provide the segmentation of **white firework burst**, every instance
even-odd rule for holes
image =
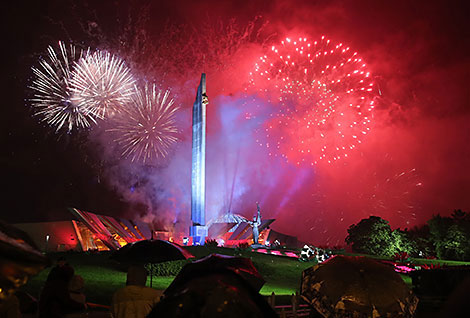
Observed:
[[[44,122],[55,128],[56,132],[63,128],[70,132],[74,128],[84,128],[89,127],[91,122],[95,122],[95,120],[90,114],[79,102],[74,96],[70,88],[70,83],[75,62],[83,56],[82,51],[77,49],[71,44],[68,46],[59,40],[59,48],[57,52],[52,46],[47,47],[47,56],[40,60],[38,67],[32,67],[34,78],[30,87],[34,92],[33,97],[29,100],[35,111],[35,115],[41,117]]]
[[[145,84],[143,89],[135,88],[135,93],[132,97],[132,102],[118,114],[113,117],[112,128],[107,130],[115,135],[114,140],[121,149],[122,156],[131,160],[146,163],[165,158],[168,154],[172,145],[176,143],[178,131],[175,120],[175,114],[179,107],[175,105],[174,101],[170,96],[170,92],[157,89],[155,84]]]
[[[134,85],[135,81],[129,69],[122,59],[105,51],[96,51],[94,52],[89,52],[77,62],[70,82],[71,89],[80,106],[86,109],[90,114],[96,118],[102,119],[120,112],[123,107],[131,101],[134,94]]]

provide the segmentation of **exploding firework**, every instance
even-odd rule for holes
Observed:
[[[49,125],[53,127],[58,131],[62,128],[66,128],[70,132],[74,127],[79,128],[84,128],[89,127],[91,122],[96,122],[90,114],[77,100],[70,88],[70,83],[75,62],[82,57],[82,50],[77,51],[74,45],[66,46],[63,42],[59,42],[59,46],[58,53],[52,46],[48,46],[46,58],[39,60],[39,67],[32,67],[34,79],[30,87],[34,92],[34,96],[30,101],[35,110],[35,114],[41,117]]]
[[[362,142],[363,137],[369,132],[374,104],[374,86],[371,74],[363,60],[342,43],[334,44],[323,36],[319,41],[310,42],[305,38],[294,39],[286,38],[279,47],[274,46],[264,55],[259,58],[251,75],[250,86],[256,90],[258,94],[275,106],[275,110],[263,128],[267,137],[267,142],[260,144],[273,150],[272,155],[279,155],[296,164],[309,163],[313,165],[323,161],[330,163],[345,157]]]
[[[97,51],[92,53],[88,53],[77,62],[70,82],[71,90],[76,98],[79,105],[86,110],[96,118],[102,119],[120,112],[125,105],[130,102],[134,93],[134,80],[129,69],[125,64],[123,60],[105,51]]]
[[[132,98],[132,102],[120,113],[113,117],[112,124],[114,128],[106,130],[116,135],[115,140],[121,149],[123,157],[129,158],[133,161],[139,161],[145,163],[165,158],[169,152],[172,146],[177,140],[178,129],[177,129],[174,116],[178,108],[171,97],[168,90],[164,92],[156,88],[156,84],[150,85],[146,84],[143,89],[135,88],[135,93]]]

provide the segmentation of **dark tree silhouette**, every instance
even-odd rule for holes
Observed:
[[[435,249],[437,257],[442,259],[461,260],[470,260],[470,219],[467,213],[459,209],[454,211],[450,217],[441,217],[439,214],[434,216],[427,222],[430,230],[430,239]]]

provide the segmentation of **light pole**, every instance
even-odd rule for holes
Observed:
[[[48,244],[50,237],[50,235],[48,234],[46,234],[45,239],[46,239],[45,244],[45,254],[47,254],[48,250]]]

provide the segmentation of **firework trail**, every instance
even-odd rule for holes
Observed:
[[[374,104],[374,84],[370,73],[361,57],[341,43],[335,45],[323,36],[320,40],[312,42],[304,38],[294,39],[286,38],[279,47],[273,46],[265,55],[261,56],[250,74],[250,87],[276,107],[263,128],[269,141],[262,145],[274,150],[270,154],[280,155],[289,161],[297,164],[308,163],[313,165],[322,162],[330,163],[345,157],[362,142],[362,138],[369,132]]]
[[[416,215],[420,208],[419,201],[416,197],[423,186],[416,168],[413,168],[408,170],[398,171],[391,175],[386,177],[374,171],[373,176],[369,176],[369,180],[374,180],[376,181],[370,189],[363,187],[363,192],[356,193],[354,197],[364,204],[368,213],[372,211],[389,219],[399,217],[403,219],[407,225],[414,220],[416,220]],[[359,177],[357,181],[358,186],[360,187],[364,177]]]
[[[176,126],[174,115],[178,109],[168,90],[164,92],[156,88],[156,84],[150,85],[146,83],[143,89],[135,88],[135,93],[132,97],[132,102],[120,113],[113,117],[112,122],[113,128],[107,130],[115,135],[115,140],[121,149],[123,157],[130,158],[133,162],[138,161],[146,163],[156,160],[165,158],[169,152],[173,144],[178,140],[177,136],[178,130]]]
[[[47,56],[39,61],[39,67],[32,67],[34,79],[30,87],[34,92],[33,98],[29,99],[35,110],[35,114],[41,117],[49,125],[56,128],[56,132],[65,127],[69,133],[74,127],[79,128],[84,128],[89,127],[91,122],[95,122],[94,118],[90,115],[88,111],[78,102],[70,88],[70,83],[75,62],[83,56],[81,49],[78,53],[74,45],[66,46],[63,42],[59,42],[59,49],[57,53],[51,45],[47,50]]]
[[[123,60],[105,51],[97,51],[93,53],[89,52],[77,62],[70,82],[71,90],[76,98],[79,105],[87,110],[90,114],[96,118],[102,119],[120,112],[125,105],[130,102],[134,93],[134,80],[129,69],[125,64]]]

